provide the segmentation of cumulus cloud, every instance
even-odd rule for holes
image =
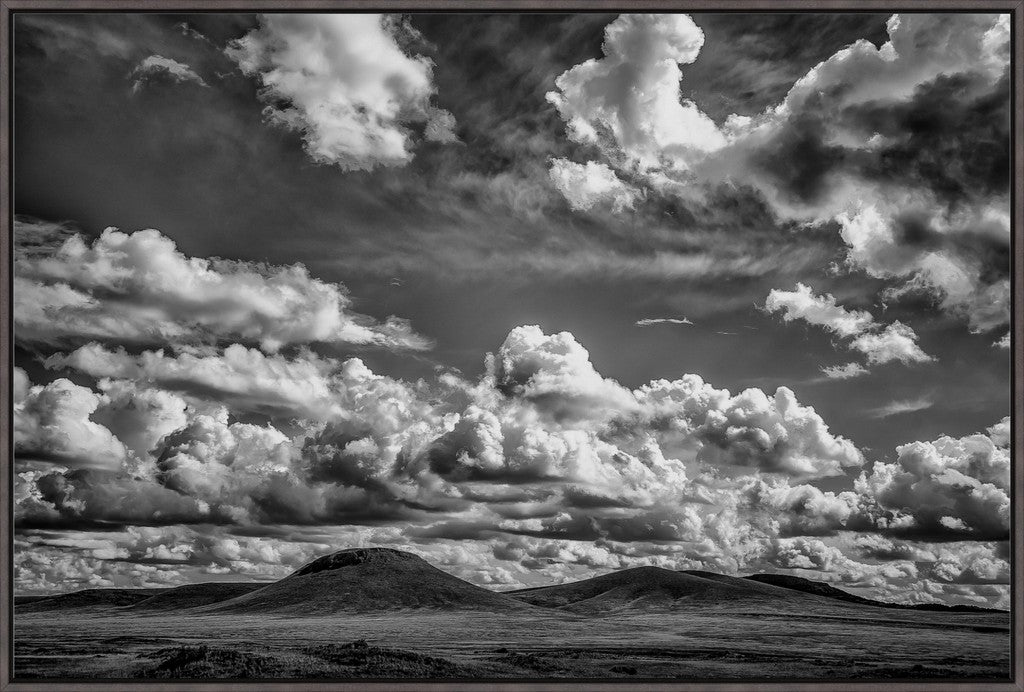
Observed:
[[[142,60],[134,69],[131,75],[134,79],[131,91],[136,92],[156,76],[165,76],[175,82],[190,82],[202,87],[208,87],[207,83],[189,66],[175,60],[158,55],[151,55]]]
[[[216,354],[168,354],[161,350],[132,355],[122,349],[112,350],[94,342],[67,354],[56,354],[46,359],[49,368],[71,368],[94,377],[142,382],[149,386],[214,399],[230,406],[234,411],[322,420],[340,415],[346,369],[336,361],[307,353],[298,358],[289,359],[277,354],[268,355],[235,343]],[[349,370],[359,367],[355,358]]]
[[[783,387],[771,396],[754,389],[733,396],[691,375],[675,382],[657,381],[633,391],[597,373],[585,349],[567,332],[549,335],[529,325],[514,329],[487,363],[484,375],[474,383],[443,374],[435,384],[409,383],[377,375],[356,358],[341,362],[306,352],[290,359],[235,344],[216,354],[145,352],[135,355],[94,344],[48,360],[48,366],[70,368],[99,379],[100,394],[81,387],[80,396],[99,402],[88,412],[118,431],[118,437],[96,422],[91,423],[129,459],[100,468],[57,470],[25,478],[19,516],[27,525],[55,525],[79,520],[153,524],[203,521],[235,524],[356,522],[486,510],[478,520],[490,530],[529,535],[611,537],[619,541],[698,539],[703,519],[692,506],[713,503],[715,494],[686,471],[687,460],[722,468],[804,477],[832,475],[864,459],[851,442],[830,433],[823,420]],[[271,426],[229,420],[229,412],[270,416]],[[111,500],[124,492],[135,498],[131,507]]]
[[[722,146],[726,140],[714,123],[693,102],[682,99],[680,88],[681,71],[678,65],[693,63],[704,42],[704,34],[689,16],[681,14],[635,14],[621,16],[606,27],[602,50],[605,57],[585,61],[556,78],[556,90],[546,96],[566,122],[568,135],[574,141],[600,145],[609,156],[643,169],[666,166],[685,169],[695,159]]]
[[[897,460],[891,463],[875,462],[871,469],[862,473],[855,484],[856,490],[866,498],[866,510],[873,524],[884,532],[899,535],[927,537],[934,540],[968,539],[1005,540],[1009,537],[1010,517],[1010,457],[1008,448],[999,445],[1004,439],[997,426],[990,435],[976,434],[957,439],[945,436],[930,442],[917,441],[897,447]]]
[[[633,209],[638,192],[618,178],[613,170],[606,165],[592,161],[585,164],[579,164],[565,159],[557,158],[552,160],[549,175],[552,182],[569,203],[571,208],[578,211],[586,211],[600,204],[609,205],[613,211],[620,212],[628,208]]]
[[[848,262],[873,276],[902,281],[891,296],[918,289],[934,295],[944,309],[964,317],[975,331],[989,330],[1008,322],[1009,284],[1008,83],[1006,79],[1006,15],[894,15],[888,22],[889,41],[878,48],[863,39],[840,51],[798,80],[781,104],[752,120],[705,173],[735,179],[759,188],[783,216],[809,222],[837,221],[848,248]],[[780,157],[797,162],[792,171],[773,165]],[[946,142],[939,154],[931,144]]]
[[[16,224],[15,301],[14,307],[15,333],[18,343],[57,345],[79,343],[95,340],[120,343],[201,345],[226,341],[248,341],[271,353],[286,345],[320,342],[368,345],[401,349],[425,349],[430,342],[413,332],[406,321],[391,317],[382,323],[348,309],[352,302],[343,286],[313,278],[302,264],[283,267],[249,262],[189,257],[178,251],[173,241],[153,229],[126,234],[110,227],[91,243],[79,234],[68,235],[66,228],[39,223]],[[26,230],[23,248],[21,228]]]
[[[127,450],[108,428],[94,421],[92,417],[103,400],[101,396],[62,377],[44,386],[26,387],[27,381],[24,371],[19,368],[15,370],[17,387],[14,409],[14,444],[16,457],[58,463],[74,468],[118,469],[126,458]]]
[[[433,64],[427,57],[407,55],[396,40],[396,20],[375,14],[272,14],[260,16],[258,27],[228,46],[226,53],[246,75],[256,77],[261,85],[260,98],[267,104],[263,112],[271,123],[301,133],[307,154],[315,161],[348,170],[369,170],[379,166],[400,166],[410,162],[417,139],[445,142],[455,141],[453,116],[430,103],[436,91],[433,79]]]
[[[798,282],[794,291],[771,290],[766,300],[765,310],[769,312],[781,312],[784,320],[788,322],[800,319],[812,324],[821,326],[847,341],[849,347],[864,354],[869,364],[883,364],[896,361],[907,364],[929,362],[935,360],[917,345],[917,335],[912,328],[898,321],[884,326],[876,322],[869,312],[862,310],[849,310],[838,304],[832,294],[815,295],[809,286]],[[837,372],[858,374],[856,370],[850,370],[848,369]]]
[[[179,569],[271,578],[285,571],[271,547],[223,533],[261,535],[288,527],[305,534],[344,531],[325,545],[380,544],[410,547],[481,583],[489,581],[478,565],[492,559],[505,566],[492,577],[507,585],[588,576],[593,570],[647,564],[738,573],[769,569],[810,570],[820,578],[894,597],[886,588],[922,582],[946,585],[935,598],[968,601],[1001,578],[999,568],[951,547],[949,557],[925,578],[912,574],[915,563],[942,551],[917,544],[918,540],[1004,540],[1008,530],[1008,420],[996,424],[987,434],[904,445],[894,463],[877,462],[862,473],[853,490],[822,490],[811,481],[864,465],[864,456],[851,442],[833,433],[813,409],[800,404],[790,390],[727,392],[692,374],[631,389],[601,375],[573,335],[524,326],[511,331],[474,381],[443,373],[433,383],[412,383],[377,375],[357,359],[338,361],[301,351],[287,358],[236,345],[211,353],[129,353],[93,344],[49,362],[98,378],[97,391],[61,380],[39,387],[15,370],[17,439],[46,441],[64,454],[16,456],[15,517],[20,532],[57,532],[94,527],[149,536],[90,543],[90,555]],[[82,433],[60,447],[42,432],[48,416],[63,416],[60,428]],[[180,530],[218,533],[217,540],[189,538],[186,547],[154,537]],[[878,539],[872,545],[846,538],[853,532]],[[54,395],[70,391],[72,406]],[[124,577],[98,570],[115,584]],[[269,415],[270,423],[244,420]]]
[[[694,62],[704,42],[701,30],[684,15],[622,15],[606,27],[603,58],[585,61],[560,76],[549,99],[559,109],[571,140],[599,145],[606,165],[634,176],[634,185],[687,196],[727,183],[757,190],[780,218],[810,224],[837,224],[850,266],[893,283],[886,295],[892,299],[914,291],[930,295],[942,308],[965,319],[974,331],[989,331],[1009,321],[1009,142],[1008,17],[1004,15],[893,14],[887,25],[889,41],[879,47],[864,39],[840,50],[799,78],[782,101],[756,117],[732,115],[719,128],[693,102],[681,99],[682,65]]]

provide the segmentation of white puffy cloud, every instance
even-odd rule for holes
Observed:
[[[735,464],[806,477],[839,475],[845,467],[862,465],[864,457],[850,441],[831,433],[827,425],[813,408],[800,405],[792,391],[780,386],[771,397],[759,389],[748,389],[728,399],[723,407],[707,411],[705,420],[694,431],[705,444],[697,458],[713,463]]]
[[[112,432],[137,459],[144,459],[165,435],[184,426],[187,421],[188,403],[181,397],[169,391],[141,386],[126,380],[102,380],[98,386],[103,395],[101,401],[92,418]]]
[[[794,291],[771,290],[766,300],[765,309],[769,312],[781,312],[784,321],[789,322],[799,319],[825,328],[841,337],[851,338],[877,326],[868,310],[849,310],[837,304],[836,299],[831,294],[815,295],[810,287],[799,282]]]
[[[93,377],[138,381],[150,386],[215,399],[230,406],[235,411],[323,420],[339,415],[343,384],[340,363],[331,359],[323,359],[309,352],[291,360],[278,354],[268,354],[235,343],[215,354],[197,353],[168,354],[161,350],[132,355],[121,349],[111,350],[95,342],[81,347],[69,354],[55,354],[46,360],[47,366],[72,368]]]
[[[133,80],[132,91],[139,91],[149,79],[156,75],[166,75],[176,82],[191,82],[202,87],[208,87],[207,83],[189,66],[175,60],[158,55],[151,55],[142,60],[134,69],[132,73]]]
[[[455,141],[453,116],[430,103],[435,91],[432,61],[422,56],[408,56],[396,41],[394,20],[375,14],[261,14],[258,27],[228,46],[226,53],[246,75],[255,76],[262,86],[260,97],[267,104],[263,112],[272,123],[302,133],[307,154],[316,162],[335,165],[347,170],[368,170],[378,166],[404,165],[412,159],[415,139],[412,126],[423,127],[422,138],[442,142]]]
[[[102,396],[62,378],[43,386],[33,386],[25,390],[27,378],[22,370],[16,369],[16,377],[22,389],[14,407],[14,444],[16,457],[63,464],[73,468],[119,469],[127,456],[127,449],[106,427],[91,419],[103,400]]]
[[[765,513],[758,519],[776,524],[774,532],[786,536],[828,535],[846,527],[847,520],[858,511],[860,500],[856,493],[849,491],[838,492],[824,491],[810,484],[792,486],[784,479],[759,479],[746,490],[746,500],[754,511]]]
[[[795,570],[799,576],[830,582],[838,582],[846,586],[879,587],[895,580],[903,581],[918,577],[918,570],[914,562],[895,560],[879,564],[862,563],[851,558],[840,548],[816,538],[797,537],[775,539],[769,543],[765,560],[776,566]]]
[[[592,161],[585,164],[580,164],[561,158],[556,158],[551,161],[549,173],[551,181],[568,202],[571,208],[578,211],[585,211],[601,204],[609,205],[616,213],[634,207],[638,192],[622,181],[611,168],[604,164]]]
[[[681,99],[681,65],[693,63],[705,40],[700,29],[685,15],[622,15],[606,27],[603,58],[586,61],[561,74],[548,98],[559,109],[571,140],[599,145],[606,165],[629,174],[634,187],[691,196],[726,183],[757,189],[780,218],[810,224],[836,223],[847,248],[848,265],[892,282],[889,298],[917,290],[932,295],[944,310],[962,317],[975,332],[992,330],[1009,322],[1009,88],[1004,76],[1009,63],[1007,15],[893,14],[887,24],[889,41],[879,47],[864,39],[841,49],[799,79],[781,102],[754,117],[731,115],[719,128],[693,102]]]
[[[393,317],[382,323],[349,310],[351,302],[343,286],[314,279],[302,265],[282,267],[247,262],[189,257],[178,251],[173,241],[152,229],[127,234],[110,228],[92,242],[77,234],[69,235],[60,227],[51,227],[52,244],[44,245],[46,230],[41,224],[16,224],[16,239],[25,228],[25,245],[16,253],[14,298],[15,335],[18,342],[51,344],[78,343],[94,340],[123,343],[198,344],[231,340],[252,342],[271,353],[285,345],[326,342],[418,349],[429,347],[429,342],[412,331],[406,322]]]
[[[605,378],[597,372],[590,360],[589,353],[568,331],[547,336],[538,326],[520,326],[511,331],[493,358],[489,359],[489,371],[498,389],[505,392],[517,394],[535,402],[538,407],[562,415],[569,415],[574,412],[593,417],[596,410],[628,410],[636,406],[631,392],[613,380]]]
[[[1012,437],[1012,429],[1010,417],[1006,416],[1000,421],[987,429],[988,436],[997,447],[1008,448]]]
[[[989,282],[982,279],[986,273],[1005,271],[998,258],[1009,251],[1009,207],[997,202],[993,206],[962,212],[949,218],[937,217],[914,218],[927,212],[919,210],[933,208],[937,200],[919,201],[911,197],[887,193],[894,198],[886,201],[880,192],[874,204],[862,204],[834,216],[841,226],[841,236],[849,247],[848,261],[876,278],[905,279],[905,283],[888,293],[893,297],[917,291],[934,294],[942,308],[966,318],[973,331],[988,331],[1004,325],[1009,321],[1010,293],[1009,277]],[[915,242],[908,242],[907,237],[924,236]],[[915,212],[903,212],[907,207]]]
[[[610,157],[643,169],[665,166],[685,169],[696,159],[722,146],[726,140],[712,121],[693,102],[681,99],[679,65],[695,62],[705,37],[689,16],[682,14],[624,14],[606,27],[602,58],[589,60],[570,69],[556,79],[557,90],[546,94],[567,124],[568,136],[574,141],[599,144]]]
[[[907,364],[932,362],[934,358],[923,351],[917,344],[917,335],[912,328],[896,320],[877,333],[865,333],[858,336],[850,342],[850,347],[865,354],[870,364],[882,364],[896,361]]]
[[[815,295],[809,286],[798,282],[794,291],[771,290],[766,300],[765,310],[769,312],[781,312],[784,320],[788,322],[799,319],[825,328],[847,341],[849,347],[866,355],[869,364],[882,364],[897,361],[905,364],[930,362],[934,360],[917,345],[917,335],[912,328],[898,321],[884,326],[876,322],[869,312],[862,310],[849,310],[838,304],[831,294]],[[861,373],[845,365],[845,369],[832,371],[849,377]]]
[[[97,428],[83,428],[123,449],[120,465],[18,464],[15,513],[20,532],[56,531],[102,525],[148,536],[89,542],[90,556],[171,565],[176,569],[273,579],[287,572],[280,544],[227,535],[176,542],[162,532],[224,524],[246,534],[296,528],[306,534],[342,533],[317,545],[383,544],[409,547],[480,583],[491,581],[478,566],[490,556],[506,567],[493,578],[510,585],[589,576],[594,570],[646,564],[737,573],[782,569],[895,598],[894,586],[939,584],[938,600],[969,602],[1002,578],[998,561],[908,542],[907,538],[1002,540],[1008,530],[1008,420],[993,426],[989,434],[901,446],[895,464],[877,463],[861,475],[854,490],[824,490],[805,480],[835,475],[863,464],[864,456],[784,387],[771,394],[752,388],[734,395],[691,375],[648,383],[633,391],[601,375],[571,333],[550,334],[530,325],[512,330],[475,382],[444,373],[433,383],[409,383],[375,374],[358,359],[338,361],[302,351],[288,358],[237,345],[209,353],[129,353],[92,345],[60,358],[60,363],[99,378],[98,393],[83,387],[73,393],[89,404],[75,414]],[[41,392],[16,371],[17,407]],[[274,411],[270,425],[236,418]],[[55,391],[71,384],[60,380],[47,386]],[[937,564],[924,578],[920,563]],[[125,578],[101,571],[114,584]]]
[[[945,436],[930,442],[916,441],[897,447],[897,460],[891,463],[877,462],[856,480],[855,489],[865,497],[866,512],[875,526],[889,533],[940,538],[974,538],[982,540],[1004,540],[1009,536],[1010,518],[1010,457],[1008,448],[1000,445],[1004,440],[996,425],[992,436],[977,434],[957,439]]]

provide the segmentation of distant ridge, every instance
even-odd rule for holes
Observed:
[[[155,588],[105,588],[101,589],[91,589],[39,598],[35,598],[31,601],[23,604],[17,604],[17,611],[22,612],[44,612],[53,610],[74,609],[105,609],[131,606],[169,589]]]
[[[932,603],[918,604],[903,604],[879,601],[855,595],[825,583],[791,575],[771,574],[756,574],[742,578],[747,580],[825,597],[846,602],[886,608],[943,612],[997,612],[1004,613],[1008,611],[969,605],[952,605]]]
[[[314,560],[280,581],[209,607],[210,612],[265,613],[300,615],[324,615],[343,612],[391,611],[412,609],[511,611],[529,609],[526,605],[509,596],[476,586],[434,567],[416,555],[388,548],[357,548],[340,551]]]
[[[757,586],[739,579],[717,575],[712,578],[650,566],[621,570],[596,577],[554,586],[534,588],[508,592],[512,596],[530,604],[588,614],[629,610],[664,611],[699,605],[719,604],[751,599],[800,600],[802,596],[792,591]]]
[[[129,610],[150,611],[165,611],[191,608],[203,606],[227,600],[253,591],[264,587],[266,583],[250,582],[245,583],[229,582],[207,582],[209,583],[191,584],[164,590],[131,605]]]

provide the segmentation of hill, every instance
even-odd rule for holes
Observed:
[[[866,598],[849,593],[828,584],[796,576],[776,574],[756,574],[742,578],[757,583],[771,585],[799,592],[820,596],[850,603],[886,608],[943,612],[1007,612],[1001,610],[969,605],[950,605],[934,603],[918,604],[904,604],[884,602]]]
[[[152,611],[164,611],[184,609],[204,606],[228,600],[251,592],[264,587],[266,583],[209,582],[211,583],[191,584],[164,590],[159,593],[132,604],[129,610]]]
[[[729,603],[741,600],[759,600],[792,601],[802,599],[801,595],[789,590],[754,584],[740,579],[707,573],[678,572],[657,567],[639,567],[618,571],[592,578],[560,585],[507,592],[511,596],[529,604],[550,608],[558,608],[586,614],[623,610],[671,610],[690,606]]]
[[[407,609],[522,611],[530,607],[509,596],[476,586],[436,568],[417,556],[397,550],[382,548],[360,548],[344,550],[316,559],[285,578],[254,591],[208,607],[209,612],[268,613],[295,615],[327,615],[340,612],[391,611]]]
[[[29,602],[17,603],[17,609],[19,613],[40,612],[68,609],[106,609],[130,606],[170,589],[152,588],[105,588],[103,589],[90,589],[36,599]]]

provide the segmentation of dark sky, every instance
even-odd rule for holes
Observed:
[[[537,324],[545,334],[568,331],[588,350],[595,371],[630,388],[691,373],[733,394],[754,386],[770,394],[782,385],[863,453],[866,463],[809,482],[824,490],[852,491],[854,479],[874,461],[894,462],[901,444],[983,432],[1009,413],[1009,349],[993,346],[1006,332],[1005,304],[998,301],[1009,270],[1008,237],[998,221],[1008,208],[1006,85],[994,63],[999,34],[991,16],[956,26],[954,17],[904,20],[899,59],[884,58],[888,14],[692,14],[704,40],[694,59],[657,57],[694,32],[657,23],[624,25],[621,42],[603,37],[615,14],[416,14],[384,24],[397,76],[373,85],[375,67],[329,53],[344,88],[408,92],[423,66],[400,54],[429,61],[427,90],[407,99],[389,127],[407,137],[408,160],[390,165],[317,157],[307,138],[320,111],[300,109],[323,83],[273,90],[267,63],[247,69],[232,42],[251,36],[250,55],[274,56],[272,39],[300,41],[308,27],[269,24],[254,15],[19,15],[15,18],[15,213],[39,227],[60,224],[91,242],[106,228],[158,230],[186,256],[305,267],[318,280],[347,287],[352,310],[379,324],[394,314],[433,346],[413,352],[342,339],[313,341],[320,358],[358,357],[376,373],[409,381],[451,369],[474,381],[514,327]],[[848,335],[793,310],[765,310],[770,291],[795,292],[799,283],[850,311],[867,310],[874,324]],[[601,165],[633,201],[626,209],[599,200],[582,209],[548,172],[560,162]],[[19,363],[37,386],[61,375],[87,386],[101,377],[81,368],[42,367],[41,359],[93,339],[19,338]],[[666,145],[682,115],[655,120],[654,88],[668,94],[673,108],[690,102],[724,139],[717,144]],[[877,356],[852,344],[863,333],[878,334],[897,321],[911,329],[922,357]],[[850,217],[874,203],[891,234],[852,241]],[[849,379],[826,378],[821,368],[856,362],[869,372]],[[574,135],[567,121],[587,107],[595,137]],[[273,110],[304,114],[306,130],[273,123]],[[572,69],[589,101],[575,100],[559,77]],[[176,343],[104,341],[132,352]],[[635,153],[654,142],[661,148],[653,166]],[[693,323],[635,324],[640,319],[685,317]],[[280,353],[299,359],[305,346],[295,340]],[[357,115],[374,119],[372,94]],[[319,45],[311,38],[291,59]],[[756,132],[737,115],[764,125]],[[448,134],[430,134],[443,121]]]

